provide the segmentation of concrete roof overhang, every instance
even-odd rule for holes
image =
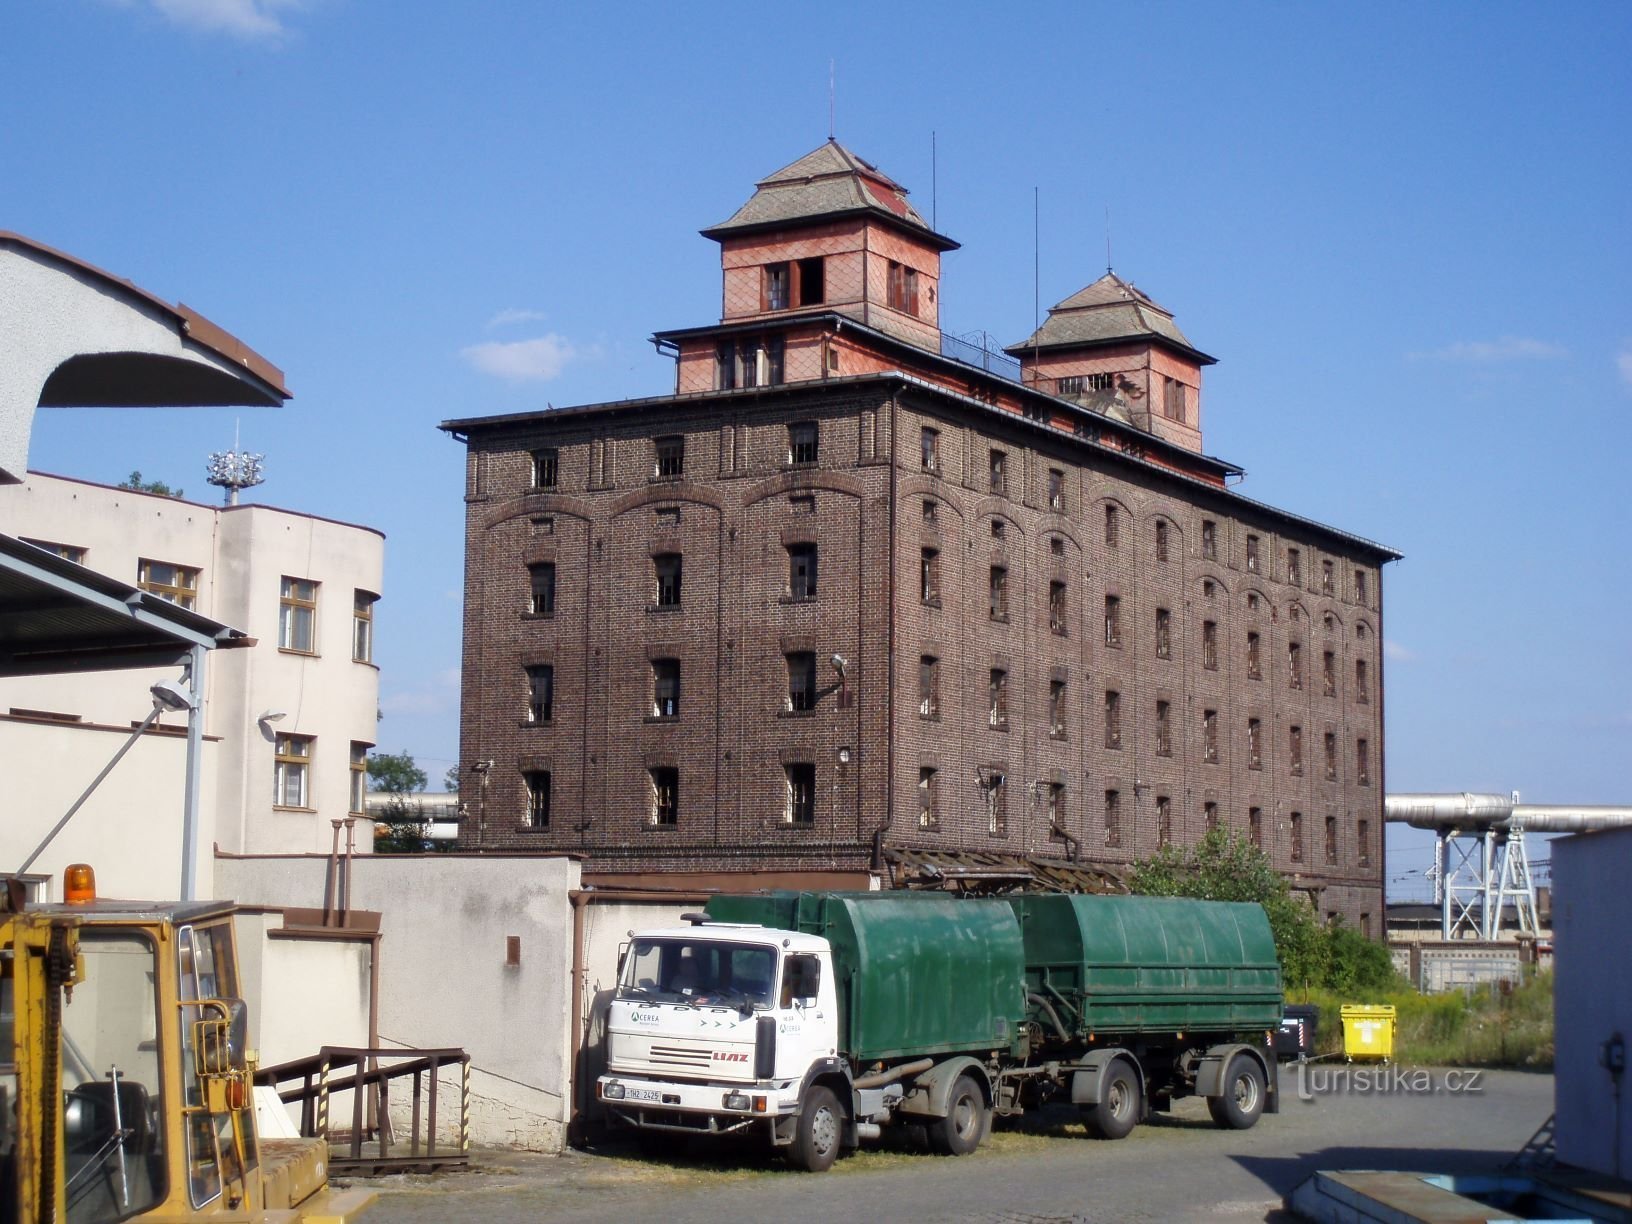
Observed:
[[[183,663],[194,648],[251,647],[255,640],[242,632],[11,537],[0,535],[0,677],[151,667]]]
[[[290,397],[281,371],[239,340],[186,305],[170,305],[126,280],[19,234],[0,230],[0,335],[6,347],[6,362],[0,368],[0,484],[19,482],[24,477],[34,410],[38,407],[215,406],[277,406]]]

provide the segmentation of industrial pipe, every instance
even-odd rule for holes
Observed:
[[[1519,829],[1542,832],[1583,832],[1632,825],[1632,807],[1604,805],[1554,805],[1518,804],[1516,796],[1470,793],[1434,794],[1428,793],[1387,794],[1384,801],[1384,820],[1431,830],[1456,829],[1471,833],[1486,829],[1505,831]]]

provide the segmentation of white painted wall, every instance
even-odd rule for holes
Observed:
[[[473,1133],[476,1142],[536,1150],[560,1150],[569,1116],[572,925],[570,894],[579,884],[579,865],[569,858],[442,855],[418,856],[378,855],[353,861],[352,906],[381,913],[379,1028],[382,1046],[465,1048],[472,1055]],[[326,861],[319,856],[221,858],[215,871],[220,892],[245,904],[321,906]],[[521,939],[520,965],[506,966],[506,940],[512,935]],[[442,1091],[458,1089],[450,1075]]]
[[[1632,828],[1561,837],[1551,842],[1555,952],[1555,1094],[1557,1155],[1565,1163],[1621,1178],[1632,1177],[1632,1071],[1615,1076],[1599,1063],[1604,1043],[1617,1034],[1632,1044],[1632,892],[1626,885],[1632,877]]]
[[[350,745],[375,741],[379,670],[351,658],[354,592],[381,592],[384,542],[379,532],[264,506],[222,508],[33,473],[21,485],[0,489],[0,522],[11,535],[85,548],[85,566],[134,585],[142,557],[200,570],[195,611],[249,633],[259,644],[249,649],[211,651],[207,658],[199,895],[213,896],[210,847],[263,853],[325,851],[332,844],[331,820],[349,814]],[[37,761],[44,742],[60,736],[61,745],[43,747],[51,760],[66,756],[63,769],[23,770],[35,810],[52,812],[42,826],[36,819],[0,821],[0,865],[19,862],[118,746],[97,758],[83,729],[21,727],[4,716],[11,709],[44,710],[127,729],[151,710],[148,686],[178,673],[160,669],[0,680],[0,761]],[[179,879],[179,849],[171,853],[166,820],[174,822],[179,847],[182,784],[164,785],[132,766],[154,751],[145,742],[132,752],[76,824],[105,811],[96,828],[117,823],[156,834],[134,845],[120,871],[136,879],[129,896],[174,895]],[[274,737],[278,732],[315,736],[308,810],[279,809],[273,805]],[[278,650],[280,590],[284,575],[319,582],[315,656]],[[64,844],[49,851],[39,866],[54,875],[75,858]],[[286,716],[262,729],[256,719],[270,710]],[[182,715],[166,714],[165,725],[184,726]],[[373,844],[365,829],[358,848],[366,854]]]
[[[70,862],[88,862],[95,868],[100,896],[143,899],[179,897],[186,743],[184,735],[143,736],[29,871],[52,874],[48,898],[60,900],[61,868]],[[124,726],[56,726],[0,717],[0,761],[4,767],[5,803],[0,825],[0,867],[9,872],[19,866],[130,736],[129,719]],[[106,677],[109,701],[128,703],[138,721],[151,707],[145,683],[134,673],[111,673]],[[212,813],[201,811],[201,844],[207,847],[213,834]],[[13,703],[7,682],[0,681],[0,712]],[[201,878],[208,878],[208,858],[200,862]]]

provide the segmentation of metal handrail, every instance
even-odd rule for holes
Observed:
[[[468,1164],[470,1148],[470,1056],[461,1048],[420,1049],[337,1047],[324,1047],[315,1055],[256,1070],[255,1083],[276,1088],[282,1103],[301,1103],[300,1135],[324,1139],[331,1147],[330,1166],[336,1172],[366,1173],[422,1171]],[[458,1140],[452,1149],[437,1150],[437,1122],[441,1070],[452,1065],[459,1066],[460,1084]],[[404,1146],[393,1133],[389,1111],[391,1083],[411,1077],[411,1127]],[[351,1124],[348,1131],[334,1130],[329,1105],[333,1093],[352,1092]],[[363,1147],[366,1136],[377,1141],[377,1152],[365,1153]]]

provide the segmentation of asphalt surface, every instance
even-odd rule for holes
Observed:
[[[826,1175],[800,1174],[754,1150],[694,1144],[681,1158],[643,1158],[625,1144],[558,1156],[483,1151],[473,1172],[358,1180],[381,1195],[364,1224],[453,1224],[653,1218],[676,1224],[718,1224],[722,1219],[835,1220],[851,1219],[960,1220],[1029,1224],[1059,1221],[1286,1220],[1281,1197],[1317,1169],[1380,1169],[1461,1172],[1492,1170],[1521,1147],[1554,1110],[1551,1075],[1481,1071],[1477,1084],[1446,1083],[1446,1071],[1389,1070],[1364,1081],[1329,1065],[1305,1070],[1303,1100],[1295,1072],[1282,1075],[1283,1110],[1243,1133],[1215,1129],[1202,1102],[1190,1100],[1113,1143],[1088,1139],[1069,1110],[1057,1110],[1017,1131],[1000,1131],[989,1145],[964,1158],[941,1158],[897,1142],[880,1155],[847,1158]]]

